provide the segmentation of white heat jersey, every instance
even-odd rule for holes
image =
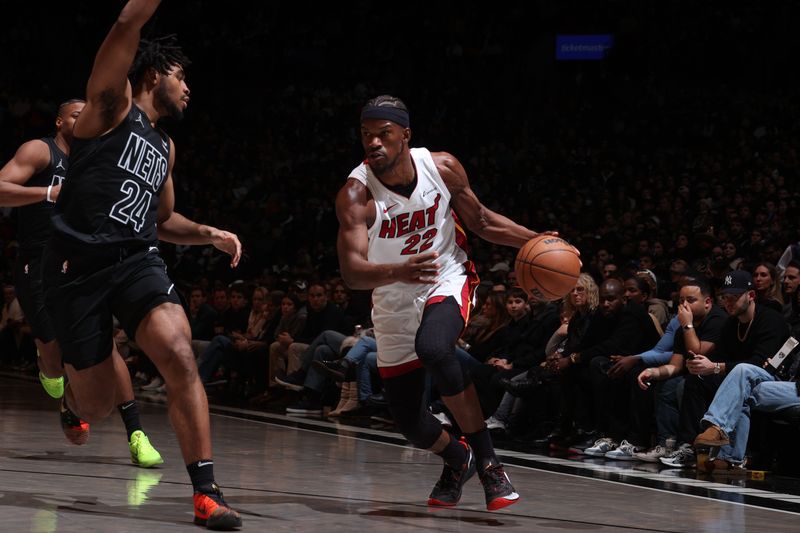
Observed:
[[[359,180],[367,186],[374,200],[376,215],[375,221],[368,230],[368,261],[379,264],[400,263],[415,255],[435,251],[439,254],[436,261],[440,266],[437,284],[416,284],[397,282],[376,288],[373,292],[373,319],[378,347],[378,367],[395,367],[418,361],[414,352],[414,340],[425,306],[452,296],[461,307],[465,324],[472,304],[474,289],[478,282],[473,266],[466,254],[466,235],[450,205],[451,196],[435,165],[430,151],[424,148],[411,148],[410,153],[417,171],[417,184],[409,199],[394,192],[381,183],[365,162],[350,172],[350,177]]]
[[[404,262],[413,255],[435,251],[439,253],[437,261],[442,266],[439,273],[440,279],[452,274],[463,274],[467,257],[464,231],[457,225],[450,203],[451,196],[438,171],[429,150],[422,148],[412,148],[410,152],[417,171],[417,186],[409,198],[389,190],[372,172],[369,166],[363,163],[349,175],[367,186],[374,200],[376,213],[375,223],[368,230],[369,241],[368,258],[370,262],[382,264]],[[409,290],[409,284],[398,283],[375,288],[375,292],[390,290]]]

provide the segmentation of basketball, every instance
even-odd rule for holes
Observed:
[[[553,301],[562,298],[568,294],[576,284],[581,268],[581,261],[575,248],[562,238],[551,235],[539,235],[522,246],[518,252],[515,262],[515,270],[518,284],[530,295],[542,300]]]

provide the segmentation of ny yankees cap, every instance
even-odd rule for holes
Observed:
[[[753,289],[752,277],[750,273],[744,270],[734,270],[725,274],[721,291],[724,294],[740,294]]]

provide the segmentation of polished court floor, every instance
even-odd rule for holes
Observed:
[[[522,501],[500,512],[486,512],[478,479],[468,482],[461,504],[456,509],[429,509],[424,503],[441,467],[437,458],[404,445],[398,434],[377,429],[349,427],[321,420],[293,419],[285,416],[218,407],[212,416],[215,470],[227,500],[244,514],[244,531],[345,532],[459,532],[616,531],[681,532],[800,531],[800,495],[765,489],[739,480],[703,479],[645,466],[615,465],[605,461],[582,461],[509,452],[501,454]],[[130,465],[124,428],[117,416],[94,426],[87,446],[74,447],[65,440],[58,425],[57,406],[34,382],[0,376],[0,532],[135,532],[198,531],[192,524],[191,487],[163,404],[142,402],[141,409],[144,428],[167,462],[158,469],[142,470]]]

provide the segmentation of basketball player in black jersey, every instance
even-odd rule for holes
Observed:
[[[56,338],[53,322],[46,310],[41,278],[43,250],[52,232],[51,215],[52,207],[58,196],[68,167],[68,158],[74,123],[85,105],[85,101],[76,99],[64,102],[59,107],[55,124],[56,135],[29,141],[20,146],[13,158],[0,170],[0,206],[17,207],[20,250],[15,275],[16,290],[26,319],[31,327],[39,355],[39,378],[46,392],[54,398],[62,398],[64,390],[64,381],[60,350]],[[163,463],[161,456],[152,446],[142,428],[129,374],[123,376],[123,401],[117,406],[126,426],[132,461],[138,466],[150,467]],[[62,427],[68,439],[75,444],[84,444],[88,438],[88,424],[74,416],[66,410],[62,410]],[[115,357],[120,357],[114,348]]]
[[[190,102],[184,69],[190,63],[172,37],[140,42],[141,29],[158,7],[159,0],[129,0],[98,51],[87,86],[87,102],[74,127],[69,169],[53,214],[54,233],[46,248],[43,271],[47,305],[51,315],[57,316],[56,329],[69,381],[65,391],[66,407],[90,422],[107,416],[119,398],[121,373],[127,372],[120,357],[112,357],[112,313],[155,364],[166,382],[169,415],[193,484],[195,522],[210,529],[231,529],[241,526],[241,517],[224,502],[214,478],[207,400],[190,345],[190,326],[157,248],[158,239],[180,244],[211,244],[232,256],[231,266],[238,264],[242,248],[235,234],[195,223],[175,212],[172,173],[175,156],[174,143],[156,124],[164,116],[180,117]]]

